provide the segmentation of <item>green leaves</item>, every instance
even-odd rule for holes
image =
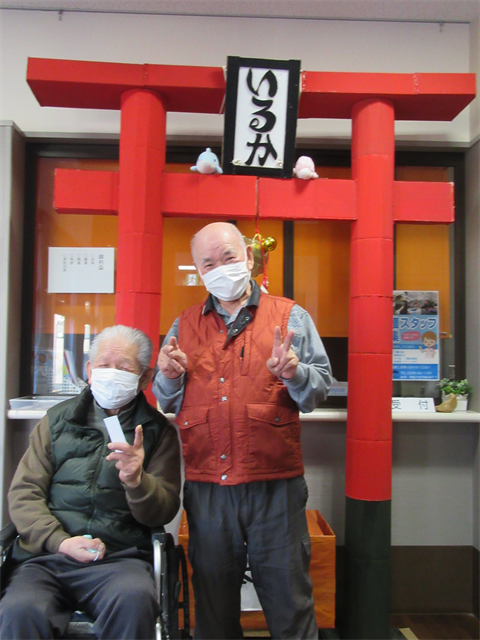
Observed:
[[[456,395],[468,395],[473,392],[473,388],[469,383],[467,379],[461,380],[460,381],[444,378],[438,383],[441,390],[445,395],[452,393]]]

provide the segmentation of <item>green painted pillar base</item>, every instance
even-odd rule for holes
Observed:
[[[391,637],[390,617],[391,609],[391,501],[367,501],[351,499],[346,497],[345,546],[345,599],[342,618],[339,622],[340,634],[342,638],[361,640],[384,640]]]

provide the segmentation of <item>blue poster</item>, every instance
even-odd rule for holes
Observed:
[[[393,302],[393,380],[439,380],[439,333],[438,292],[420,291],[394,291]]]

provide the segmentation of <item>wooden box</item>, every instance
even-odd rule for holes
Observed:
[[[312,579],[315,605],[315,614],[318,628],[335,628],[335,562],[336,542],[335,535],[330,527],[318,511],[314,510],[307,510],[307,520],[311,541],[311,550],[312,554],[310,568],[310,575]],[[242,611],[241,618],[241,623],[244,630],[263,630],[268,628],[262,611]],[[178,536],[178,543],[182,545],[187,553],[188,547],[188,525],[185,512],[183,512],[181,519]],[[191,626],[194,627],[194,601],[191,581],[192,567],[187,559],[189,581],[190,603],[190,618]]]

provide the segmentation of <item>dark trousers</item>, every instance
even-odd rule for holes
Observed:
[[[125,557],[86,564],[80,563],[62,554],[52,554],[29,560],[14,570],[4,596],[0,602],[0,639],[5,640],[30,640],[36,638],[57,638],[64,634],[72,614],[78,608],[95,617],[94,632],[98,638],[112,640],[152,640],[155,636],[155,626],[158,610],[152,567],[148,562],[137,558]]]
[[[305,513],[308,490],[303,476],[291,479],[257,482],[232,486],[186,481],[184,489],[184,503],[189,525],[189,555],[193,570],[192,580],[195,599],[195,639],[241,639],[243,635],[240,623],[240,593],[248,556],[248,561],[256,591],[263,609],[272,638],[318,638],[318,629],[315,621],[311,580],[309,576],[310,542]]]

